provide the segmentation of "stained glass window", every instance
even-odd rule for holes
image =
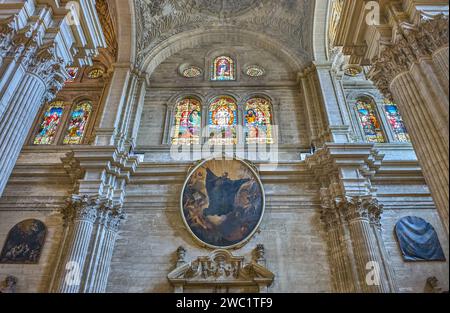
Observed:
[[[199,144],[201,135],[201,123],[202,117],[201,110],[201,106],[200,102],[196,100],[191,98],[187,98],[179,102],[176,108],[175,113],[174,132],[173,130],[172,144],[182,144],[186,145],[191,144]]]
[[[67,70],[67,72],[69,76],[69,79],[65,82],[69,83],[74,82],[75,78],[76,79],[79,69],[78,67],[68,67]]]
[[[257,65],[252,65],[248,67],[247,68],[245,72],[246,74],[247,75],[251,77],[261,77],[265,75],[265,70],[261,67]]]
[[[95,68],[91,70],[90,70],[88,74],[88,77],[91,79],[98,79],[104,76],[104,70],[100,68]]]
[[[233,98],[224,96],[216,99],[211,105],[209,109],[209,140],[210,144],[217,144],[230,145],[237,144],[237,136],[236,129],[238,114],[236,101]]]
[[[222,57],[219,57],[214,60],[212,78],[213,81],[230,81],[235,80],[235,64],[233,59],[229,57],[225,56],[220,56]]]
[[[92,112],[92,104],[89,102],[82,102],[76,106],[71,115],[70,119],[67,133],[64,139],[64,144],[81,144],[83,140],[87,126],[89,120]]]
[[[358,100],[356,104],[356,108],[358,113],[359,119],[365,135],[367,141],[373,143],[382,143],[386,142],[384,134],[382,128],[381,123],[377,115],[375,105],[370,101],[362,100]]]
[[[410,138],[407,129],[399,112],[397,105],[385,99],[385,106],[384,106],[387,118],[388,121],[394,133],[396,140],[400,142],[410,142]]]
[[[202,71],[199,67],[191,66],[182,71],[182,75],[186,78],[195,78],[201,76],[202,72]]]
[[[38,132],[35,138],[33,143],[36,145],[49,145],[53,143],[55,138],[58,127],[60,123],[64,108],[64,102],[60,101],[49,104],[44,114],[44,116],[39,128]]]
[[[245,132],[246,142],[250,144],[259,143],[265,143],[270,144],[274,143],[272,126],[273,122],[272,117],[271,103],[267,100],[262,98],[254,98],[249,100],[246,104],[245,109],[245,126],[244,130]]]

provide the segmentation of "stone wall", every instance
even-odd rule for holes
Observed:
[[[187,171],[187,167],[180,166],[172,170],[163,165],[158,165],[159,172],[165,172],[164,176],[144,174],[139,171],[129,188],[125,208],[129,218],[123,226],[114,253],[108,289],[109,292],[173,292],[173,288],[167,279],[167,274],[175,268],[177,247],[184,246],[187,250],[187,260],[192,260],[199,256],[207,255],[212,251],[201,247],[187,230],[182,220],[179,204],[179,196],[181,192],[183,175]],[[298,178],[287,178],[281,171],[261,176],[266,190],[267,201],[266,212],[259,231],[244,247],[232,252],[238,255],[244,255],[249,262],[252,258],[251,253],[257,244],[264,244],[266,249],[267,267],[276,274],[275,284],[270,288],[270,292],[330,292],[330,280],[325,242],[319,221],[319,211],[318,186],[308,181],[311,177],[301,173],[302,165],[292,165],[291,171],[298,174]]]

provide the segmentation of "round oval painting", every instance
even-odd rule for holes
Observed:
[[[262,219],[265,207],[264,190],[258,175],[247,163],[239,160],[207,160],[198,165],[189,175],[183,189],[181,205],[183,218],[187,226],[196,238],[206,245],[213,248],[232,248],[243,244],[254,235]]]

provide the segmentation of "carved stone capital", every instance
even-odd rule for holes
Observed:
[[[368,208],[365,204],[366,200],[360,197],[352,197],[354,198],[344,200],[338,203],[337,206],[339,211],[347,222],[352,222],[358,220],[365,220],[369,221],[369,215]]]
[[[97,215],[96,202],[96,198],[86,195],[74,195],[68,199],[65,207],[60,211],[63,215],[64,223],[66,227],[71,223],[76,220],[85,221],[93,223],[96,221]]]
[[[369,74],[369,78],[373,81],[385,96],[392,98],[390,91],[390,85],[394,78],[403,73],[408,72],[413,64],[419,62],[422,58],[431,56],[438,49],[449,44],[448,21],[448,17],[444,15],[438,15],[431,19],[424,20],[418,27],[405,23],[400,25],[399,34],[394,42],[389,44],[385,44],[379,56],[373,60],[373,66]]]
[[[347,222],[351,222],[357,220],[365,220],[369,222],[378,228],[381,228],[381,218],[383,211],[383,206],[379,203],[377,199],[370,197],[354,197],[349,200],[348,199],[344,200],[337,204],[337,206],[339,211]]]
[[[0,21],[0,58],[5,57],[8,52],[11,48],[12,47],[11,43],[15,32],[14,25],[14,18],[12,15],[11,17],[1,20]],[[1,63],[1,58],[0,60]]]
[[[126,214],[125,214],[121,212],[111,212],[108,217],[106,225],[108,229],[114,232],[118,232],[122,222],[126,220]]]
[[[56,46],[54,42],[40,47],[37,49],[36,54],[28,63],[28,71],[33,73],[40,77],[45,82],[47,91],[44,97],[44,101],[51,101],[63,87],[69,76],[65,67],[64,66],[64,61],[56,56]]]
[[[383,205],[381,205],[377,199],[371,199],[366,202],[366,205],[368,209],[370,221],[372,225],[374,225],[377,229],[381,230],[381,218],[384,211]]]
[[[327,231],[330,231],[336,229],[341,223],[338,212],[334,209],[330,208],[326,209],[321,212],[321,220],[325,227]]]

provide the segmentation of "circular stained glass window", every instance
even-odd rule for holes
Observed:
[[[90,70],[88,74],[88,77],[91,79],[98,79],[104,76],[104,70],[100,68],[95,68],[91,70]]]
[[[202,70],[198,67],[192,66],[188,66],[190,67],[185,68],[182,72],[183,77],[188,78],[194,78],[198,77],[202,75]]]
[[[257,65],[252,65],[247,67],[245,72],[246,74],[247,75],[251,77],[261,77],[265,75],[265,70],[261,67]]]
[[[345,75],[353,77],[355,77],[361,74],[362,72],[362,68],[357,66],[351,66],[345,69]]]

